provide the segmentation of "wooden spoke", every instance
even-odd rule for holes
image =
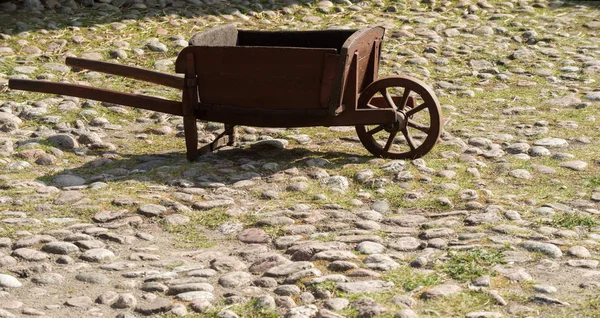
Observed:
[[[428,107],[427,103],[423,103],[417,107],[412,109],[407,112],[407,117],[411,117],[412,116],[416,113]]]
[[[371,136],[383,130],[384,128],[384,126],[382,125],[380,125],[375,128],[366,132]]]
[[[407,125],[408,126],[419,130],[425,133],[427,133],[430,131],[430,127],[421,124],[413,121],[412,120],[408,120]]]
[[[409,88],[405,88],[402,98],[400,102],[400,104],[398,108],[399,110],[403,110],[406,106],[409,99],[409,94],[410,96],[411,91]]]
[[[415,151],[416,148],[413,140],[411,135],[407,129],[403,129],[402,132],[411,150],[411,151]]]
[[[380,92],[383,96],[389,107],[394,109],[398,109],[398,108],[393,101],[392,97],[386,88],[384,88],[380,90]]]
[[[392,145],[394,140],[397,133],[398,132],[394,131],[392,132],[391,132],[385,145],[383,149],[385,152],[389,152],[390,149]]]

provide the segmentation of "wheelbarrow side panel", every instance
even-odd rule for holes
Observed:
[[[338,114],[347,108],[351,109],[355,109],[358,96],[363,89],[377,78],[381,45],[385,31],[384,27],[374,27],[359,30],[347,39],[341,49],[339,62],[332,87],[329,108],[332,113]],[[354,59],[357,59],[354,65]]]
[[[327,104],[323,100],[322,83],[327,61],[335,63],[337,59],[336,49],[331,48],[320,49],[302,48],[272,47],[197,47],[193,46],[186,48],[180,53],[176,63],[176,72],[185,73],[187,66],[184,57],[191,52],[194,56],[195,61],[200,103],[211,104],[215,107],[219,105],[252,109],[313,109],[326,108]]]

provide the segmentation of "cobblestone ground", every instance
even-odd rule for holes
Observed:
[[[600,317],[600,147],[600,128],[596,120],[600,106],[600,3],[540,0],[475,1],[331,1],[112,0],[0,2],[0,317],[346,317]],[[64,65],[64,57],[73,56],[109,61],[172,73],[174,59],[195,32],[231,21],[246,29],[308,29],[386,27],[380,76],[402,74],[419,78],[434,89],[442,104],[444,131],[439,144],[424,158],[411,161],[375,159],[360,144],[353,127],[282,129],[240,127],[241,146],[227,148],[192,163],[185,161],[182,118],[82,99],[10,90],[5,83],[12,78],[64,81],[178,99],[178,91],[90,71],[74,70]],[[218,123],[198,123],[202,142],[211,141],[224,127]]]

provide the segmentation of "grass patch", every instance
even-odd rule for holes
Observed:
[[[590,177],[588,181],[588,187],[593,188],[595,188],[600,187],[600,176],[592,176],[594,177]]]
[[[421,286],[431,286],[439,284],[441,281],[441,277],[436,274],[425,273],[419,272],[407,266],[401,266],[401,267],[388,271],[383,275],[382,279],[386,281],[391,281],[397,286],[401,286],[406,291],[412,291],[416,289]]]
[[[552,226],[570,229],[581,226],[588,227],[600,226],[600,220],[596,217],[589,215],[584,215],[573,213],[560,213],[553,216],[551,223]]]
[[[426,301],[425,304],[427,309],[435,310],[439,315],[439,317],[463,317],[467,313],[475,311],[499,311],[494,303],[486,293],[484,293],[473,291],[468,291],[439,299]]]
[[[503,254],[497,250],[489,250],[478,249],[465,252],[459,252],[452,254],[447,262],[440,266],[442,271],[454,279],[462,281],[470,280],[485,275],[492,275],[493,273],[490,268],[492,266],[503,262]]]
[[[173,246],[179,248],[208,248],[216,245],[218,243],[212,240],[203,233],[202,229],[194,225],[187,224],[181,225],[177,225],[163,224],[163,228],[170,233],[175,234]]]

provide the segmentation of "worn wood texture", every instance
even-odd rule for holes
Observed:
[[[176,115],[183,115],[181,102],[149,96],[116,91],[73,84],[28,80],[19,80],[11,79],[9,82],[9,88],[36,92],[58,94],[78,97],[134,107]]]
[[[181,51],[176,63],[176,71],[180,73],[185,72],[187,66],[184,58],[186,54],[191,53],[195,56],[196,72],[198,77],[199,97],[202,103],[240,107],[270,109],[310,109],[328,107],[321,104],[321,84],[327,54],[336,54],[335,49],[290,48],[272,47],[203,47],[191,46]]]
[[[142,68],[122,65],[86,59],[71,57],[67,57],[65,63],[70,66],[121,76],[135,79],[179,89],[183,89],[183,78],[181,77],[158,72],[147,70]]]

